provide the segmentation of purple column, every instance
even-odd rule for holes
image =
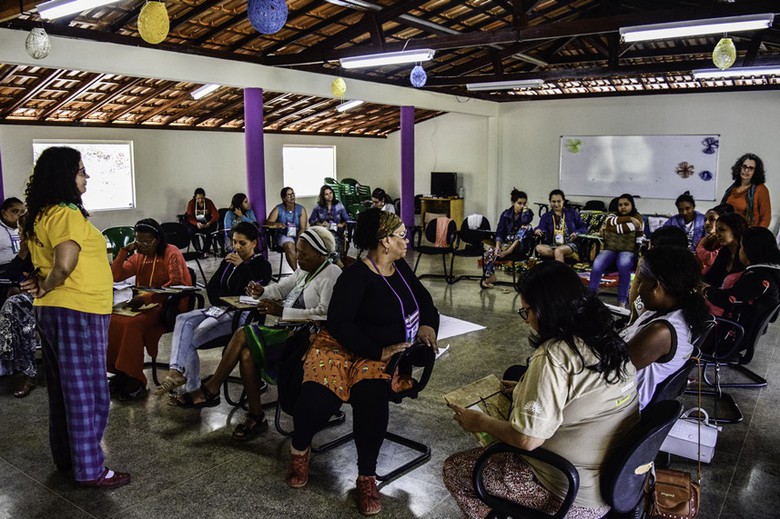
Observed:
[[[0,156],[0,200],[4,200],[5,199],[4,192],[4,181],[3,177],[2,160],[1,153]],[[24,197],[21,198],[24,199]]]
[[[247,180],[247,195],[253,210],[259,222],[264,222],[267,215],[265,185],[263,111],[263,90],[259,88],[245,88],[244,93],[244,107],[246,162],[247,166],[246,174]],[[267,254],[267,246],[262,253]]]
[[[401,106],[400,111],[401,153],[401,212],[400,216],[407,228],[411,228],[414,224],[414,179],[415,175],[414,164],[414,106]]]

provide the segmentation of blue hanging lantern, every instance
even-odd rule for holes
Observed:
[[[427,75],[425,71],[422,66],[418,64],[412,70],[410,74],[410,81],[413,86],[417,88],[421,88],[426,84],[427,80]]]
[[[279,31],[286,23],[288,14],[288,9],[285,0],[248,0],[247,12],[250,22],[257,31],[263,34],[273,34]]]

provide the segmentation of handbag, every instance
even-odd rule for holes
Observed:
[[[652,469],[650,477],[646,480],[645,492],[648,497],[646,511],[647,516],[651,518],[678,519],[693,519],[699,512],[700,485],[692,481],[690,473],[667,469]]]
[[[705,410],[697,407],[686,410],[673,426],[661,447],[661,451],[694,460],[698,460],[699,436],[699,428],[700,426],[701,462],[710,463],[714,455],[718,434],[721,428],[709,423],[709,416]],[[693,413],[698,413],[703,419],[689,416]]]

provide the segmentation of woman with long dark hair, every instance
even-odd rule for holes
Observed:
[[[389,212],[394,213],[396,212],[392,197],[387,194],[384,189],[380,188],[376,188],[372,191],[371,198],[372,206],[381,210]]]
[[[765,184],[765,173],[763,161],[756,155],[752,153],[746,153],[737,160],[731,168],[733,183],[726,191],[720,203],[731,205],[736,213],[743,217],[752,226],[769,227],[772,218],[770,194]]]
[[[717,238],[716,227],[717,229],[717,220],[722,216],[733,212],[733,208],[727,204],[721,204],[708,210],[705,214],[704,235],[699,241],[696,246],[695,251],[696,256],[700,263],[702,268],[702,275],[706,274],[710,269],[718,254],[721,245]]]
[[[590,276],[589,289],[591,293],[598,294],[602,274],[610,268],[616,265],[619,273],[618,305],[623,307],[627,305],[632,272],[636,261],[637,240],[642,238],[643,224],[643,219],[636,209],[633,196],[629,194],[623,194],[618,197],[615,211],[611,212],[604,222],[602,229],[602,234],[604,241],[604,247],[594,261]]]
[[[132,312],[145,308],[139,315],[113,315],[110,322],[107,358],[108,371],[114,373],[110,387],[118,393],[121,400],[133,400],[146,394],[147,380],[143,372],[144,364],[144,348],[155,358],[159,340],[166,330],[162,320],[162,304],[167,296],[143,291],[145,287],[167,287],[175,285],[192,285],[192,279],[185,261],[178,247],[168,243],[159,223],[152,219],[142,219],[135,224],[135,240],[120,249],[111,266],[113,281],[118,282],[136,276],[137,294],[126,304]],[[129,257],[131,251],[138,252]]]
[[[43,151],[37,160],[26,189],[26,203],[28,215],[23,228],[28,240],[33,263],[40,271],[33,271],[20,287],[33,295],[42,345],[49,403],[49,434],[53,459],[60,471],[72,471],[78,486],[113,488],[130,483],[130,475],[105,468],[101,443],[109,415],[109,394],[105,375],[107,334],[113,299],[111,273],[106,261],[106,242],[100,231],[90,223],[81,196],[86,192],[88,175],[77,150],[65,147],[52,147]]]
[[[227,233],[230,233],[235,226],[241,222],[251,223],[257,225],[257,219],[250,205],[248,198],[245,193],[235,193],[232,198],[229,209],[225,214],[224,223],[224,227]]]
[[[320,190],[317,204],[313,209],[309,219],[309,224],[325,227],[332,233],[336,241],[337,251],[340,257],[343,248],[343,237],[346,226],[350,218],[343,204],[335,198],[335,194],[332,188],[327,185],[323,185]]]
[[[18,227],[19,216],[24,212],[24,205],[22,201],[14,197],[9,197],[4,200],[0,206],[0,273],[6,270],[10,263],[20,250],[20,238]]]
[[[640,401],[640,408],[644,408],[652,398],[656,386],[681,367],[693,351],[693,343],[704,330],[707,322],[711,317],[704,300],[698,290],[700,279],[698,263],[689,251],[680,247],[659,246],[649,249],[640,260],[637,277],[638,291],[645,310],[634,322],[621,332],[621,337],[628,342],[628,349],[631,360],[637,371],[637,385]]]
[[[716,237],[720,245],[718,253],[709,270],[703,276],[703,280],[709,285],[720,287],[730,287],[743,270],[745,266],[741,263],[739,254],[741,238],[747,228],[747,224],[741,216],[735,213],[731,213],[720,217],[716,223]]]
[[[757,322],[758,317],[780,302],[780,253],[774,236],[768,229],[761,227],[751,227],[743,234],[739,253],[742,263],[748,266],[736,282],[729,288],[721,288],[714,286],[705,287],[703,294],[709,302],[723,310],[723,316],[741,324],[745,330],[750,330]]]
[[[532,244],[531,225],[533,218],[533,212],[527,208],[528,195],[524,192],[513,188],[510,194],[512,206],[501,213],[496,232],[495,246],[487,248],[483,254],[483,279],[479,282],[482,288],[493,288],[496,281],[495,270],[495,260],[516,254],[519,258],[523,252],[527,253],[526,244]]]
[[[518,283],[522,306],[519,313],[532,329],[530,341],[535,348],[522,379],[515,385],[512,396],[512,410],[508,421],[500,420],[481,412],[452,405],[455,420],[467,432],[485,432],[498,440],[530,451],[541,446],[569,460],[580,473],[580,489],[569,513],[578,518],[602,517],[609,510],[600,493],[600,467],[627,431],[637,423],[639,418],[634,368],[630,362],[626,345],[613,330],[611,312],[595,297],[587,294],[576,272],[560,262],[545,262],[527,271]],[[542,463],[515,455],[499,456],[486,466],[485,477],[489,493],[553,514],[560,506],[568,484],[556,470]],[[450,456],[444,463],[444,483],[468,518],[485,518],[490,508],[475,496],[472,481],[473,466],[484,448],[477,448]]]

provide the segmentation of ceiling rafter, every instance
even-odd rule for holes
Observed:
[[[116,121],[126,114],[131,113],[140,107],[146,104],[148,99],[153,98],[177,84],[175,81],[162,81],[158,87],[153,89],[153,90],[145,95],[138,101],[117,112],[113,112],[109,114],[110,116],[107,121],[112,122]],[[79,119],[83,121],[84,117]]]
[[[6,114],[11,114],[18,108],[22,107],[50,84],[64,75],[68,71],[56,69],[53,69],[47,74],[42,75],[27,91],[22,97],[9,107],[6,110]]]
[[[117,88],[114,92],[110,92],[100,101],[94,104],[82,118],[87,118],[93,114],[100,111],[105,106],[115,101],[119,97],[126,94],[133,88],[148,80],[144,78],[137,78],[124,85]]]
[[[107,74],[95,73],[91,73],[89,79],[85,78],[84,79],[81,87],[65,96],[64,99],[39,115],[39,118],[45,119],[58,110],[75,100],[84,93],[88,91],[96,85],[103,81]]]

